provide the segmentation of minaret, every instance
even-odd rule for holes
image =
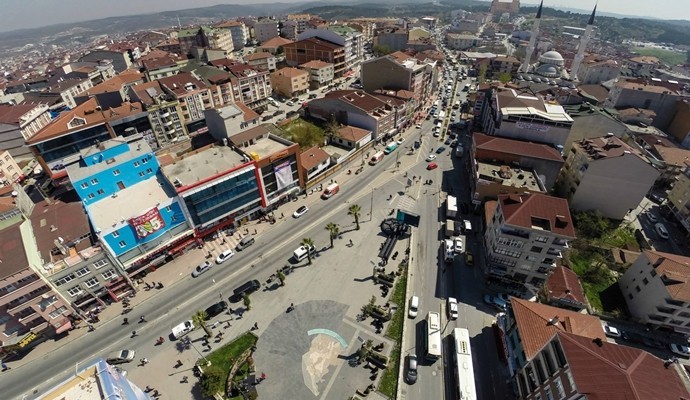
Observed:
[[[529,44],[525,56],[523,63],[520,68],[520,72],[528,72],[529,67],[531,58],[534,51],[537,37],[539,33],[539,29],[543,4],[543,0],[542,0],[539,6],[536,16],[531,34]]]
[[[595,4],[593,11],[587,24],[585,32],[581,38],[578,50],[573,62],[570,75],[570,79],[577,80],[577,73],[582,62],[584,58],[584,53],[588,43],[591,37],[597,5]]]

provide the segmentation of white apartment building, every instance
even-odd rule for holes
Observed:
[[[25,140],[27,140],[40,130],[49,124],[51,120],[48,106],[44,104],[0,104],[0,150],[7,150],[14,158],[19,160],[33,157],[29,148],[24,145]]]
[[[312,60],[299,66],[300,68],[309,72],[310,89],[315,89],[331,83],[334,78],[334,68],[333,64],[318,60]]]
[[[279,25],[277,20],[262,20],[254,23],[254,35],[256,39],[260,44],[268,40],[279,36]]]
[[[674,254],[645,250],[620,278],[619,285],[625,299],[631,315],[644,324],[650,324],[658,328],[671,329],[684,334],[690,333],[690,258]]]
[[[331,42],[344,47],[345,55],[345,69],[351,69],[359,65],[363,59],[364,47],[364,36],[358,31],[350,27],[342,25],[332,25],[324,29],[310,29],[303,32],[298,35],[298,40],[301,40],[314,37]]]
[[[11,185],[13,183],[18,181],[23,175],[22,171],[9,152],[10,151],[0,151],[0,187]]]
[[[569,247],[568,242],[575,239],[575,231],[567,200],[539,193],[517,195],[499,195],[497,201],[486,202],[486,219],[485,245],[488,261],[485,266],[488,274],[524,284],[527,289],[535,293],[540,289],[557,264],[558,259],[563,257],[563,252]]]

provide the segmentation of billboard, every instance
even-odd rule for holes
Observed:
[[[139,216],[132,218],[128,221],[135,231],[139,239],[140,238],[144,238],[165,227],[165,223],[157,208],[154,208]]]

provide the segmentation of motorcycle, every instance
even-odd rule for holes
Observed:
[[[160,345],[164,343],[165,339],[163,337],[159,337],[156,341],[156,344],[154,345]]]

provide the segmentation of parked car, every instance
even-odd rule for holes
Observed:
[[[449,319],[454,320],[458,319],[458,304],[457,299],[456,299],[452,297],[448,297],[447,302],[447,310]]]
[[[454,240],[454,252],[457,254],[459,254],[463,252],[463,242],[461,238],[460,237],[456,237]]]
[[[314,99],[318,96],[314,93],[310,94],[309,93],[308,99]]]
[[[307,206],[303,205],[304,206],[300,206],[293,214],[294,219],[295,218],[298,218],[305,214],[309,211],[309,208]]]
[[[669,347],[673,353],[687,358],[690,357],[690,348],[686,345],[671,343]]]
[[[444,152],[445,151],[445,147],[442,146],[440,147],[436,150],[437,155],[438,154],[440,154]]]
[[[232,249],[228,249],[219,254],[216,260],[216,264],[221,264],[230,259],[235,254]]]
[[[131,362],[135,357],[136,352],[133,350],[122,350],[111,353],[106,359],[106,362],[111,365],[115,365],[125,363]]]
[[[602,322],[602,326],[604,330],[606,336],[608,336],[614,338],[619,338],[622,336],[620,330],[617,328]]]
[[[210,306],[205,310],[206,316],[205,320],[208,320],[218,315],[227,309],[228,305],[225,301],[218,301],[220,302],[214,304]]]
[[[411,318],[415,318],[418,314],[419,301],[419,297],[415,295],[413,295],[410,299],[408,316]]]
[[[436,159],[436,155],[432,154],[430,154],[426,159],[427,162],[430,162],[435,160]]]
[[[471,251],[467,250],[465,253],[465,263],[470,266],[473,265],[473,254]]]
[[[254,244],[255,240],[253,236],[248,235],[244,237],[243,237],[237,245],[236,247],[236,251],[241,251]]]
[[[196,267],[194,271],[192,273],[192,277],[197,277],[206,272],[211,268],[212,264],[208,261],[204,261]]]
[[[228,299],[234,303],[240,301],[244,295],[249,295],[254,292],[258,290],[261,286],[258,280],[250,280],[233,290],[233,295]]]
[[[407,357],[406,367],[407,371],[405,377],[408,384],[414,384],[417,380],[417,358],[415,354],[409,354]]]
[[[287,101],[286,104],[288,106],[294,106],[294,102],[292,101]]]
[[[501,299],[497,297],[490,294],[485,294],[484,297],[484,302],[500,311],[505,311],[507,307],[506,303]]]
[[[648,220],[653,224],[657,223],[658,222],[658,218],[653,214],[651,212],[647,212],[647,214],[646,215]]]
[[[404,141],[404,138],[403,137],[399,137],[401,138],[398,138],[396,142],[399,144],[397,145],[401,145]]]
[[[426,169],[428,170],[432,170],[437,168],[439,166],[434,162],[432,162],[428,164]]]

